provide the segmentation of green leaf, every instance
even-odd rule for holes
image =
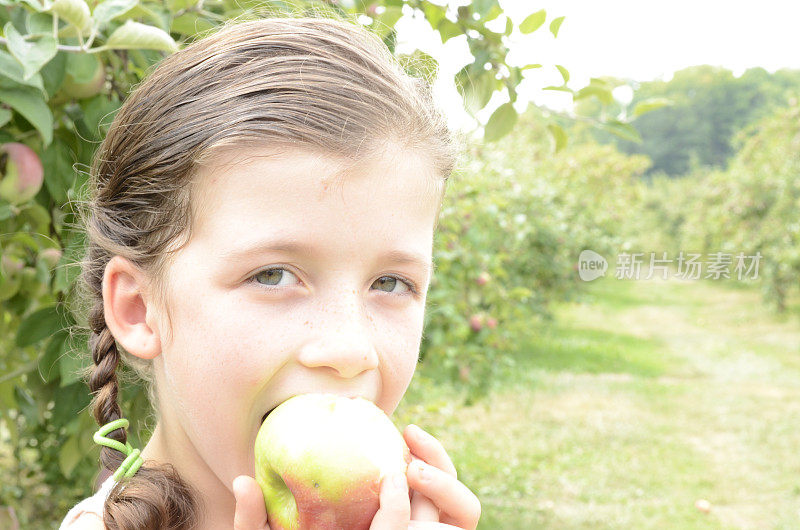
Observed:
[[[33,8],[36,12],[43,10],[42,4],[37,0],[20,0],[24,3],[28,5]],[[19,0],[1,0],[0,5],[14,6],[16,4],[20,4]]]
[[[489,119],[485,127],[484,136],[484,142],[490,142],[495,141],[510,132],[517,120],[518,116],[517,112],[512,103],[504,103],[495,110]]]
[[[121,101],[109,99],[103,94],[99,94],[91,98],[87,99],[81,101],[80,105],[83,110],[83,122],[89,130],[92,137],[98,139],[103,136],[110,125],[113,120],[116,113],[121,105]]]
[[[38,72],[29,78],[25,80],[23,66],[13,57],[7,52],[0,50],[0,75],[4,76],[18,84],[36,87],[44,93],[45,92],[43,84],[42,75]],[[11,88],[17,88],[12,85]]]
[[[175,33],[179,33],[187,35],[192,35],[205,32],[214,28],[214,25],[208,20],[196,12],[188,12],[173,19],[170,28],[170,32]]]
[[[60,448],[58,460],[60,468],[65,477],[70,478],[74,469],[81,460],[83,456],[80,450],[78,440],[78,436],[71,436],[62,444]]]
[[[567,135],[561,126],[557,124],[548,124],[547,126],[555,143],[555,151],[556,153],[560,151],[567,145],[568,139]]]
[[[51,382],[60,374],[60,370],[56,366],[62,353],[64,352],[66,340],[70,335],[66,332],[61,332],[54,335],[49,341],[39,361],[38,366],[39,374],[44,382]]]
[[[71,188],[74,181],[74,171],[72,166],[73,162],[71,153],[67,144],[59,138],[55,138],[54,140],[42,154],[42,162],[44,169],[44,177],[45,185],[51,197],[59,204],[63,204],[67,202],[67,191]]]
[[[528,34],[533,32],[543,25],[546,19],[546,10],[542,9],[528,16],[524,20],[519,26],[520,31],[524,34]]]
[[[39,309],[23,318],[18,328],[16,338],[16,345],[19,347],[25,347],[34,344],[63,330],[67,324],[55,305],[51,305]]]
[[[91,19],[90,10],[85,0],[54,0],[51,5],[48,11],[55,14],[77,28],[82,33],[87,33],[91,28]]]
[[[428,80],[432,83],[437,77],[439,65],[435,58],[420,50],[416,50],[410,54],[398,54],[397,57],[408,74],[414,77],[419,77]]]
[[[16,213],[12,210],[11,205],[7,204],[2,204],[0,207],[0,222],[10,218],[10,217]],[[0,270],[0,277],[4,276],[2,270]]]
[[[49,97],[52,97],[60,88],[64,80],[68,52],[61,51],[41,69],[40,73],[43,79],[44,88]]]
[[[563,79],[565,86],[568,81],[569,81],[570,77],[570,75],[567,69],[561,65],[556,65],[556,67],[559,71]]]
[[[182,9],[185,9],[197,3],[198,0],[166,0],[166,5],[170,12],[174,13],[175,12]]]
[[[473,63],[463,68],[455,75],[456,87],[461,95],[466,110],[473,114],[485,107],[491,98],[495,87],[495,81],[492,72],[487,71],[482,68],[478,69]]]
[[[442,43],[444,43],[451,38],[462,35],[463,33],[461,27],[449,19],[447,18],[443,18],[438,25],[437,29],[439,32],[441,37]]]
[[[47,231],[51,221],[50,215],[47,209],[36,201],[32,201],[21,207],[19,218],[29,222],[35,231],[37,236],[40,236]],[[39,243],[34,240],[29,246],[33,250],[38,251]]]
[[[506,17],[506,27],[503,33],[504,36],[509,36],[512,32],[514,27],[513,22],[510,17]]]
[[[541,89],[544,90],[559,91],[566,92],[572,94],[573,90],[565,86],[548,86]]]
[[[32,13],[28,18],[26,22],[27,32],[31,35],[35,35],[52,34],[53,22],[53,15],[46,13]]]
[[[137,22],[129,19],[121,26],[114,31],[103,46],[96,48],[96,50],[117,49],[149,49],[173,52],[178,51],[178,46],[169,34],[162,29]]]
[[[603,86],[590,84],[577,92],[574,97],[574,100],[578,100],[590,97],[595,95],[603,104],[611,104],[613,101],[613,96],[611,90],[608,88]]]
[[[387,37],[392,31],[396,23],[402,16],[402,7],[386,7],[383,13],[377,16],[377,21],[374,26],[375,32],[383,39]]]
[[[490,9],[487,13],[480,18],[479,22],[484,24],[493,20],[497,18],[503,11],[502,7],[495,2],[495,3]]]
[[[562,24],[565,17],[561,16],[551,21],[549,28],[554,37],[557,37],[558,35],[559,30]]]
[[[65,229],[61,237],[65,243],[62,257],[55,271],[55,278],[53,284],[53,292],[55,293],[68,291],[81,271],[81,267],[79,261],[83,258],[86,248],[86,235],[84,231],[68,229]]]
[[[55,392],[54,400],[55,404],[52,410],[52,417],[54,421],[66,422],[66,433],[78,433],[74,430],[74,423],[71,429],[69,424],[74,420],[68,420],[69,417],[80,422],[79,417],[83,416],[81,413],[91,401],[91,397],[88,387],[82,380],[69,385],[59,387]]]
[[[49,61],[54,57],[57,51],[57,44],[52,35],[45,35],[32,42],[24,40],[22,35],[17,31],[12,22],[7,22],[4,27],[4,31],[8,48],[11,53],[23,67],[24,74],[23,79],[28,80],[34,75]]]
[[[485,23],[495,19],[498,16],[503,13],[503,11],[498,2],[498,0],[474,0],[471,5],[473,13],[477,13],[479,16],[478,22]]]
[[[420,5],[425,17],[432,29],[437,30],[441,20],[445,18],[446,12],[446,7],[437,5],[423,0]]]
[[[75,83],[86,83],[92,80],[99,65],[98,59],[94,54],[82,53],[71,53],[67,56],[66,67],[66,71]]]
[[[40,133],[46,146],[51,143],[53,136],[53,117],[52,113],[42,97],[42,95],[25,89],[10,89],[0,88],[0,101],[9,105],[33,125]]]
[[[601,125],[602,128],[612,133],[621,138],[637,143],[641,143],[641,137],[637,129],[630,124],[616,120],[612,120]]]
[[[665,106],[669,106],[673,104],[673,101],[667,98],[651,98],[638,102],[635,106],[633,112],[633,116],[636,117],[643,114]]]
[[[77,382],[82,382],[83,373],[89,362],[88,356],[84,354],[85,350],[79,350],[77,355],[71,351],[67,351],[59,360],[59,371],[61,379],[60,386],[63,387],[71,385]]]
[[[110,21],[119,16],[123,15],[138,4],[138,0],[106,0],[96,5],[92,13],[92,17],[97,25],[102,28],[104,26]]]
[[[533,64],[529,64],[522,67],[521,68],[522,71],[529,69],[541,68],[542,66],[542,64],[536,63],[531,63]]]

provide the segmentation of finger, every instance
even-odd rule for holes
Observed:
[[[410,513],[412,521],[422,521],[439,522],[439,510],[431,500],[419,492],[417,491],[413,491],[411,501],[411,509]]]
[[[428,521],[439,522],[439,511],[432,501],[417,491],[412,490],[411,505],[411,521]],[[418,459],[412,455],[412,462]],[[414,468],[409,467],[407,472]]]
[[[439,520],[443,523],[451,524],[463,529],[474,530],[477,526],[481,511],[480,502],[472,491],[448,473],[436,467],[426,464],[420,460],[414,460],[409,466],[408,474],[409,486],[432,501],[439,510]]]
[[[433,436],[414,424],[411,424],[406,427],[403,434],[406,442],[412,452],[427,463],[444,471],[457,478],[457,474],[455,466],[441,443]]]
[[[263,494],[257,482],[251,477],[242,475],[235,478],[232,485],[236,501],[234,519],[234,530],[270,530],[267,521],[267,514]]]
[[[410,512],[409,491],[406,476],[401,472],[383,477],[379,498],[380,506],[370,526],[370,530],[406,530],[410,520]]]

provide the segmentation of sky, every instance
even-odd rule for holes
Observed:
[[[555,109],[564,110],[572,106],[570,94],[540,90],[544,86],[562,84],[562,79],[554,65],[561,64],[570,71],[569,88],[578,89],[588,84],[590,77],[608,75],[643,81],[658,79],[669,80],[675,71],[697,64],[710,64],[726,67],[738,76],[750,67],[760,66],[771,72],[781,68],[800,68],[800,0],[761,0],[754,2],[739,0],[604,0],[499,0],[505,13],[489,23],[489,29],[502,32],[505,27],[505,15],[509,16],[516,27],[508,39],[510,50],[506,60],[509,64],[519,66],[531,63],[542,63],[544,68],[525,71],[526,79],[520,84],[515,108],[521,113],[530,101]],[[396,26],[398,31],[397,53],[407,53],[418,48],[436,58],[440,65],[439,77],[434,88],[437,99],[448,115],[451,127],[466,130],[474,128],[477,123],[459,107],[460,97],[452,81],[453,75],[472,59],[464,36],[451,38],[445,45],[419,12],[414,19],[408,6]],[[547,22],[533,34],[522,35],[517,27],[527,15],[540,9],[547,9]],[[509,100],[507,94],[495,93],[487,108],[477,115],[483,124],[495,108]],[[453,20],[457,6],[469,4],[468,0],[431,0],[440,5],[448,5]],[[548,31],[550,20],[560,16],[566,17],[556,38]],[[615,95],[623,101],[631,95],[619,90]]]

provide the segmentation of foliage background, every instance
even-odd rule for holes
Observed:
[[[668,84],[643,83],[629,106],[615,101],[610,92],[627,81],[597,77],[581,90],[568,89],[569,71],[564,65],[508,65],[507,37],[515,27],[524,33],[548,30],[556,39],[563,19],[538,10],[519,22],[508,19],[505,34],[490,31],[485,24],[503,14],[496,0],[481,0],[453,10],[425,0],[327,2],[305,1],[169,1],[0,0],[3,35],[0,50],[0,143],[22,142],[36,152],[44,165],[44,182],[34,197],[21,200],[3,189],[16,170],[5,155],[0,160],[0,249],[0,505],[11,507],[23,528],[53,528],[75,502],[90,493],[97,471],[97,448],[90,439],[96,426],[87,408],[91,397],[83,378],[90,363],[84,317],[74,286],[85,241],[75,226],[94,150],[126,95],[160,59],[228,19],[310,9],[371,17],[369,24],[394,51],[394,25],[405,6],[418,10],[443,40],[465,35],[474,59],[454,77],[466,109],[475,115],[499,91],[511,101],[498,107],[484,125],[484,138],[467,140],[466,166],[452,177],[435,241],[436,272],[430,291],[420,371],[433,380],[457,389],[467,405],[479,402],[492,392],[499,372],[516,369],[516,348],[527,342],[534,327],[553,323],[552,303],[580,297],[585,286],[576,275],[577,255],[587,247],[605,256],[633,248],[761,251],[765,256],[764,297],[780,311],[800,275],[800,228],[795,213],[800,206],[797,71],[768,75],[757,69],[740,78],[710,66],[686,70]],[[556,66],[565,84],[544,88],[572,93],[576,114],[561,114],[531,106],[520,114],[512,104],[526,71]],[[141,448],[155,425],[143,389],[129,371],[121,369],[121,407],[132,420],[131,443]],[[437,61],[420,51],[399,58],[412,75],[435,76]]]

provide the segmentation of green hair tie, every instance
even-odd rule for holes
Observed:
[[[125,459],[113,475],[114,480],[118,482],[121,477],[131,477],[136,473],[143,463],[143,459],[140,455],[140,449],[134,449],[127,441],[124,445],[120,442],[106,437],[106,435],[115,430],[128,427],[129,423],[127,419],[121,418],[103,425],[99,430],[94,433],[93,438],[94,442],[100,445],[115,449],[127,455]]]

